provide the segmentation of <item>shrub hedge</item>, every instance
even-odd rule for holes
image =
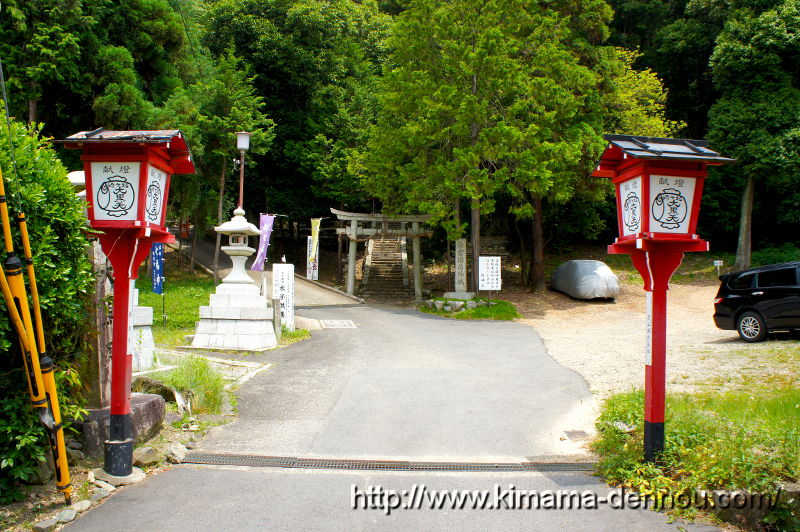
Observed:
[[[91,336],[91,323],[87,309],[88,298],[93,288],[93,273],[87,257],[86,246],[84,204],[76,195],[66,176],[67,172],[47,140],[40,135],[40,125],[28,126],[13,120],[8,129],[0,100],[0,168],[3,172],[13,235],[15,251],[22,257],[22,247],[16,221],[16,214],[23,211],[27,218],[48,352],[58,367],[56,378],[60,386],[62,413],[67,418],[81,413],[81,384],[76,369],[85,357]],[[28,480],[46,447],[44,433],[31,414],[19,348],[4,301],[0,298],[0,415],[3,419],[0,425],[0,461],[0,503],[9,502],[20,496],[18,482]],[[9,128],[14,150],[14,166],[9,139]]]

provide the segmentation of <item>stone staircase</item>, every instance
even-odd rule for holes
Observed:
[[[408,272],[407,256],[405,250],[405,239],[397,237],[381,237],[369,240],[362,281],[362,295],[369,299],[404,300],[413,297]]]

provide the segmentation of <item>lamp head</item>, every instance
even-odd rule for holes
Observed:
[[[236,132],[237,142],[237,150],[244,151],[249,149],[251,133],[247,132]]]

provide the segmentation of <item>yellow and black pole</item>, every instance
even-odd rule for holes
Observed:
[[[25,215],[20,213],[18,218],[25,260],[26,262],[34,312],[36,334],[40,356],[40,365],[44,390],[47,400],[47,408],[44,413],[40,415],[40,421],[47,430],[51,449],[55,465],[56,485],[57,490],[63,493],[68,503],[72,491],[64,438],[64,434],[54,374],[54,364],[52,358],[46,355],[45,338],[39,301],[39,297]]]
[[[3,232],[6,256],[0,276],[0,288],[19,337],[32,405],[41,423],[47,431],[56,470],[56,488],[65,495],[66,503],[70,503],[72,490],[54,374],[54,365],[52,359],[45,355],[45,341],[29,238],[24,214],[19,214],[19,224],[34,308],[35,326],[32,319],[23,274],[22,262],[14,251],[10,223],[2,173],[0,169],[0,223],[3,228]]]

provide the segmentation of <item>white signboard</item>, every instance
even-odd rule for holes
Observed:
[[[162,213],[164,206],[165,194],[167,179],[167,174],[163,171],[149,164],[147,181],[145,211],[145,220],[150,223],[154,224],[161,225]]]
[[[95,220],[137,220],[137,215],[140,168],[140,162],[91,162],[92,182],[91,198]]]
[[[692,209],[696,178],[650,175],[650,218],[649,231],[656,233],[688,233],[691,209]]]
[[[642,197],[642,177],[636,177],[620,184],[620,190],[619,195],[621,204],[622,222],[622,231],[624,236],[636,234],[642,231],[641,215]]]
[[[295,296],[294,273],[294,264],[276,263],[273,264],[272,279],[273,284],[272,289],[272,297],[280,300],[280,306],[281,324],[286,326],[288,330],[294,331],[294,304]]]
[[[455,290],[458,292],[467,292],[467,243],[466,239],[456,239],[455,266]]]
[[[319,240],[317,240],[317,249],[315,254],[315,260],[312,261],[312,254],[313,238],[310,236],[307,237],[307,268],[306,275],[307,279],[318,280],[319,268]]]
[[[497,291],[501,290],[501,257],[497,256],[481,256],[479,259],[479,290],[488,290]]]

